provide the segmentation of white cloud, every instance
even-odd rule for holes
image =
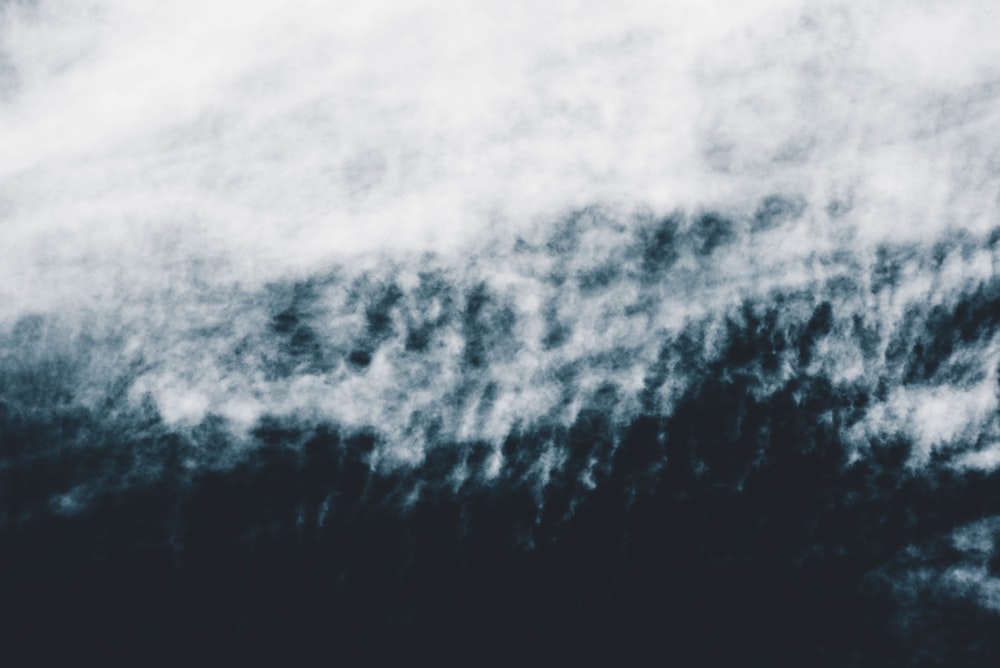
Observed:
[[[854,182],[859,210],[853,220],[866,238],[921,234],[939,224],[946,207],[979,194],[955,192],[956,182],[986,170],[971,152],[996,149],[995,42],[996,13],[970,3],[941,7],[898,3],[861,10],[827,2],[812,7],[791,2],[619,3],[406,2],[366,3],[363,10],[339,3],[210,0],[196,3],[93,2],[86,5],[50,0],[30,10],[7,9],[2,36],[20,86],[0,111],[0,189],[13,210],[3,239],[19,258],[5,277],[27,283],[59,266],[46,290],[83,299],[73,279],[123,271],[130,280],[148,280],[151,268],[170,273],[172,258],[204,257],[248,280],[295,271],[356,250],[460,245],[481,236],[492,219],[517,227],[538,216],[599,200],[660,206],[697,205],[789,187],[817,196]],[[165,234],[181,242],[168,258],[158,240]],[[116,290],[107,279],[97,290]]]
[[[145,366],[136,387],[150,390],[168,421],[187,424],[216,411],[245,426],[263,412],[331,414],[348,425],[378,424],[409,439],[411,414],[440,412],[457,435],[497,440],[520,419],[572,412],[604,382],[615,382],[630,407],[663,340],[692,319],[724,317],[747,296],[818,285],[838,275],[866,276],[878,243],[930,243],[956,227],[981,234],[997,223],[996,159],[1000,145],[998,11],[977,3],[891,3],[862,7],[833,2],[476,2],[435,1],[346,3],[208,0],[173,2],[43,0],[5,5],[0,23],[0,49],[13,74],[0,107],[0,323],[12,323],[27,312],[58,313],[68,322],[98,322],[102,336],[127,338]],[[338,363],[323,372],[269,380],[255,362],[223,368],[221,359],[268,322],[270,305],[255,301],[268,282],[300,278],[347,266],[349,276],[417,271],[427,249],[455,281],[485,280],[518,309],[517,354],[496,362],[471,386],[458,367],[464,344],[455,323],[419,363],[408,362],[399,339],[384,345],[362,373]],[[684,251],[668,277],[651,285],[621,280],[590,296],[559,290],[557,313],[570,329],[564,347],[546,351],[544,308],[557,296],[545,276],[600,271],[603,260],[626,273],[640,262],[625,249],[640,211],[657,214],[719,208],[736,220],[735,241],[708,259]],[[934,388],[900,391],[879,411],[917,437],[924,452],[975,431],[996,407],[995,393],[984,385],[972,389]],[[891,333],[910,303],[943,300],[991,275],[994,256],[982,252],[973,258],[951,256],[938,274],[916,260],[903,266],[904,289],[843,307]],[[606,209],[567,260],[513,251],[519,237],[536,250],[554,233],[554,221],[575,207],[597,203]],[[342,354],[363,325],[359,308],[345,306],[349,289],[333,282],[323,294],[324,342]],[[841,334],[817,346],[817,367],[850,381],[871,382],[873,372]],[[759,199],[774,192],[800,196],[808,206],[767,232],[748,232]],[[501,398],[480,413],[475,402],[442,409],[445,393],[480,392],[492,381]],[[580,396],[564,398],[554,376],[581,360]],[[686,382],[674,373],[664,384],[675,397]]]
[[[1000,468],[1000,443],[994,443],[980,449],[963,454],[956,458],[956,466],[961,469],[971,469],[989,472]]]

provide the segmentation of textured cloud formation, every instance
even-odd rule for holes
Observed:
[[[991,250],[951,252],[959,231],[979,240],[996,222],[995,164],[997,12],[976,5],[892,4],[873,9],[772,3],[602,7],[587,2],[546,5],[413,3],[353,10],[338,5],[212,2],[167,7],[129,3],[7,3],[3,11],[5,94],[1,115],[5,318],[9,328],[27,313],[61,312],[70,327],[101,339],[119,337],[151,367],[137,379],[131,394],[151,393],[168,422],[197,422],[211,411],[248,424],[264,413],[313,407],[346,422],[390,424],[439,398],[434,388],[387,398],[387,387],[409,387],[390,346],[362,376],[338,370],[332,350],[365,332],[364,308],[395,318],[394,304],[360,306],[348,287],[368,265],[374,282],[420,299],[421,271],[444,272],[437,281],[479,282],[518,321],[508,357],[491,366],[499,398],[481,432],[496,439],[518,415],[529,421],[561,401],[552,376],[558,365],[617,350],[630,359],[613,380],[634,395],[664,333],[773,289],[809,289],[853,266],[869,272],[880,244],[913,244],[913,257],[898,259],[903,296],[853,305],[885,329],[897,326],[908,303],[929,297],[946,301],[993,271]],[[239,342],[267,347],[251,330],[297,301],[272,287],[284,283],[288,290],[312,290],[311,330],[325,348],[327,368],[278,379],[219,361]],[[678,208],[694,212],[692,249],[662,281],[638,280],[627,246],[652,229],[634,221],[665,217]],[[919,428],[928,446],[961,428],[941,392],[925,400],[898,394],[887,415],[910,411],[920,402],[950,414]],[[565,229],[567,216],[597,202],[604,208],[572,248],[550,255],[540,246]],[[620,273],[599,290],[566,290],[546,273],[600,274],[603,266]],[[440,388],[451,387],[459,340],[439,342]],[[939,269],[919,258],[935,242],[943,245]],[[722,217],[699,232],[699,208]],[[386,322],[374,337],[389,340],[402,323]],[[643,302],[642,315],[620,316],[629,301]],[[469,419],[455,414],[445,421],[460,433]],[[545,336],[570,336],[554,353]],[[847,349],[835,373],[852,373]],[[564,335],[544,332],[568,317]],[[433,298],[400,309],[432,308]]]
[[[509,239],[514,231],[593,202],[619,202],[664,213],[676,207],[738,205],[776,192],[797,192],[838,221],[809,219],[807,232],[784,243],[814,247],[833,240],[925,239],[936,230],[955,226],[983,232],[995,217],[997,53],[992,28],[1000,25],[997,10],[973,3],[881,3],[878,8],[784,2],[604,5],[600,3],[384,3],[353,10],[343,4],[209,1],[196,3],[5,2],[2,23],[4,94],[0,115],[4,225],[6,318],[28,307],[116,301],[130,288],[142,294],[168,283],[191,300],[195,277],[210,284],[253,283],[324,268],[330,259],[363,251],[405,252],[420,247],[458,252],[493,235]],[[34,285],[30,298],[12,285]]]
[[[132,554],[128,539],[63,531],[113,518],[174,559],[195,590],[219,552],[262,535],[309,534],[329,550],[332,598],[360,602],[381,589],[382,573],[345,585],[365,560],[398,566],[392,577],[449,586],[427,532],[454,540],[455,572],[495,569],[486,553],[522,555],[501,567],[509,583],[552,578],[578,597],[590,579],[609,589],[580,607],[535,606],[543,618],[615,609],[625,630],[643,619],[629,607],[657,591],[697,624],[721,614],[740,630],[739,615],[698,606],[703,589],[751,609],[770,597],[775,619],[796,620],[807,607],[818,620],[802,647],[852,647],[845,621],[872,614],[931,654],[960,641],[927,633],[958,600],[987,615],[1000,608],[994,541],[1000,502],[991,495],[1000,465],[1000,280],[996,276],[1000,237],[1000,6],[974,2],[885,2],[873,7],[833,2],[405,2],[348,3],[253,1],[0,0],[0,526],[15,581],[37,577],[22,555],[62,553],[90,545],[93,554]],[[410,592],[372,606],[411,619],[421,597]],[[467,595],[517,599],[484,577]],[[357,528],[369,520],[400,541],[386,547]],[[864,592],[842,611],[822,612],[840,591]],[[785,599],[751,589],[746,573],[784,591]],[[572,571],[562,566],[594,548],[597,560]],[[36,541],[33,527],[47,527],[65,543]],[[321,542],[341,535],[354,552]],[[870,613],[870,598],[895,601]]]

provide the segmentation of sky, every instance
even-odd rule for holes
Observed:
[[[434,404],[465,377],[452,363],[461,340],[443,341],[432,373],[418,363],[410,377],[393,348],[359,376],[346,363],[274,381],[251,362],[228,368],[220,359],[271,315],[290,284],[319,280],[321,333],[330,342],[363,334],[364,320],[347,286],[358,279],[416,289],[429,267],[465,287],[484,281],[518,314],[518,352],[494,368],[508,406],[485,433],[499,439],[516,420],[543,414],[559,402],[553,368],[600,352],[630,348],[635,359],[614,378],[634,396],[663,336],[698,318],[724,318],[740,300],[781,290],[814,289],[837,275],[874,271],[887,249],[900,254],[903,279],[891,294],[838,305],[837,316],[855,312],[881,324],[886,340],[913,303],[944,304],[992,276],[996,253],[983,242],[997,225],[1000,106],[1000,9],[989,3],[886,2],[873,6],[827,2],[590,3],[456,2],[348,3],[62,1],[4,2],[0,13],[0,322],[12,333],[26,318],[43,317],[50,338],[36,344],[40,355],[91,345],[78,396],[124,375],[132,403],[149,393],[168,422],[188,426],[216,413],[245,428],[268,412],[333,412],[347,424],[404,424],[417,405]],[[572,293],[547,282],[552,270],[584,272],[635,261],[629,249],[653,220],[679,212],[681,234],[698,235],[699,215],[715,211],[729,222],[727,242],[708,254],[688,253],[670,278],[650,287],[624,277],[610,292]],[[926,451],[981,423],[996,404],[992,370],[980,389],[901,388],[864,423],[873,430],[906,420]],[[556,351],[544,347],[543,322],[554,309],[576,335]],[[835,373],[847,378],[873,372],[832,341]],[[579,241],[562,260],[549,250],[582,210]],[[613,315],[630,298],[654,305],[639,318]],[[391,394],[428,373],[440,379],[422,391]],[[922,259],[934,244],[945,246],[938,265]],[[770,201],[776,213],[759,226]]]
[[[1000,300],[1000,4],[976,0],[856,2],[782,0],[645,1],[379,0],[363,3],[272,0],[0,0],[0,407],[23,416],[80,409],[136,443],[167,430],[187,442],[185,467],[228,469],[243,461],[267,419],[377,434],[371,469],[416,470],[439,448],[486,444],[485,486],[507,470],[503,446],[512,436],[545,426],[567,429],[595,409],[622,431],[642,415],[674,416],[714,373],[720,383],[745,382],[755,401],[780,401],[795,383],[829,382],[830,409],[821,415],[856,461],[897,437],[913,444],[906,467],[914,476],[942,461],[961,476],[1000,469],[1000,316],[993,315]],[[954,529],[955,549],[974,556],[938,574],[948,588],[974,591],[985,608],[1000,609],[1000,581],[987,566],[995,517]],[[576,455],[553,438],[530,469],[542,487]],[[107,479],[58,491],[52,512],[76,513]],[[732,362],[743,335],[756,341],[750,362]],[[161,451],[135,465],[155,478]],[[580,474],[591,486],[600,461]]]
[[[558,362],[626,344],[639,348],[639,366],[656,354],[656,332],[678,330],[689,314],[721,313],[744,297],[809,285],[852,269],[872,270],[880,247],[918,248],[987,236],[997,223],[1000,71],[1000,9],[988,3],[881,3],[872,7],[829,2],[585,3],[462,2],[348,3],[63,1],[5,2],[0,10],[0,232],[0,319],[9,329],[27,316],[49,317],[71,348],[82,333],[111,346],[84,376],[107,376],[116,356],[143,358],[130,397],[150,392],[169,421],[194,424],[213,411],[246,426],[267,412],[329,403],[318,396],[380,396],[397,381],[398,363],[364,378],[304,374],[280,389],[251,370],[223,370],[217,358],[260,315],[261,293],[311,277],[372,274],[415,285],[422,267],[434,266],[467,282],[485,280],[536,321],[554,294],[541,277],[554,261],[542,247],[574,213],[597,206],[600,219],[568,262],[580,271],[621,254],[646,221],[670,214],[715,211],[735,221],[736,241],[711,257],[693,260],[658,290],[649,322],[614,321],[621,332],[602,340],[595,328],[600,314],[639,288],[624,282],[616,294],[583,299],[574,313],[567,293],[557,300],[579,335]],[[909,302],[947,299],[993,274],[992,247],[950,256],[940,272],[912,262],[898,296],[849,307],[894,327]],[[873,422],[914,411],[931,416],[921,438],[928,449],[995,404],[991,391],[977,395],[968,418],[955,417],[947,391],[899,392]],[[506,395],[518,399],[494,436],[504,433],[518,410],[555,403],[544,377]],[[555,365],[545,350],[524,345],[539,333],[523,331],[520,357],[503,375],[522,378]],[[326,286],[326,331],[332,339],[350,329],[351,309],[338,288]],[[413,397],[377,400],[339,416],[348,422],[383,421]],[[786,203],[774,229],[758,230],[751,221],[768,201]],[[642,377],[625,374],[621,382],[635,387]],[[215,332],[194,343],[192,330]]]
[[[773,192],[798,192],[811,203],[810,236],[848,237],[861,241],[926,238],[946,228],[990,229],[996,215],[997,193],[988,183],[995,167],[999,47],[993,38],[1000,12],[989,3],[880,3],[875,8],[824,2],[603,3],[439,2],[333,3],[209,2],[5,2],[2,11],[3,68],[0,137],[7,318],[28,308],[104,298],[126,286],[175,282],[178,265],[211,264],[206,280],[251,283],[325,267],[333,259],[364,252],[408,253],[427,248],[461,253],[489,238],[504,242],[568,210],[597,202],[656,211],[703,206],[741,207]],[[834,201],[853,212],[833,227],[823,210]],[[29,298],[13,285],[37,285]]]

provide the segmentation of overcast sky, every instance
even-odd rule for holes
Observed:
[[[179,263],[210,262],[212,279],[258,281],[323,266],[333,257],[360,251],[462,248],[495,233],[503,239],[571,207],[599,202],[632,209],[744,204],[774,191],[800,192],[814,205],[813,228],[823,229],[825,205],[835,200],[854,206],[849,229],[862,237],[919,237],[949,225],[983,230],[995,224],[1000,72],[1000,7],[990,2],[706,2],[301,2],[205,0],[159,3],[128,0],[40,0],[0,4],[0,232],[4,317],[80,299],[102,299],[128,285],[174,279]]]
[[[498,439],[518,420],[544,415],[564,401],[554,369],[613,350],[630,350],[629,364],[590,369],[575,386],[587,394],[609,379],[622,388],[627,413],[665,336],[693,318],[722,317],[742,299],[777,288],[816,287],[832,275],[870,273],[880,246],[926,248],[943,239],[984,239],[997,224],[1000,118],[1000,4],[974,1],[849,3],[766,0],[697,2],[368,2],[9,0],[0,4],[0,319],[6,329],[31,314],[54,315],[65,333],[33,344],[47,351],[80,347],[82,330],[109,350],[88,356],[79,396],[85,398],[132,359],[137,369],[126,374],[132,402],[151,395],[168,423],[196,424],[211,412],[248,427],[264,413],[308,412],[358,426],[374,424],[395,435],[469,381],[457,367],[461,344],[447,337],[418,364],[405,361],[402,334],[362,372],[343,364],[282,379],[265,378],[253,362],[227,367],[224,357],[282,308],[271,286],[345,270],[350,279],[369,273],[413,289],[422,267],[435,266],[464,288],[485,280],[518,314],[516,353],[493,365],[474,392],[499,392],[501,400],[445,418],[456,436]],[[673,211],[718,211],[735,222],[735,241],[708,258],[687,257],[659,287],[623,282],[596,296],[556,289],[542,279],[554,270],[587,272],[607,263],[628,264],[627,248],[640,222]],[[997,345],[983,341],[983,381],[975,386],[900,389],[873,409],[855,437],[905,427],[914,433],[924,452],[993,424]],[[942,265],[912,259],[894,296],[839,302],[834,316],[880,323],[884,344],[910,304],[944,303],[993,274],[994,252],[983,243],[973,252],[949,245]],[[317,314],[329,349],[363,326],[359,309],[335,281],[322,289]],[[851,381],[880,375],[835,335],[823,349],[831,375]],[[568,214],[587,206],[599,207],[568,260],[544,252]],[[796,203],[776,228],[757,231],[750,222],[766,196]],[[543,346],[547,308],[574,332],[557,351]],[[999,456],[979,453],[966,464],[992,466]],[[633,300],[652,305],[637,316],[621,306]]]

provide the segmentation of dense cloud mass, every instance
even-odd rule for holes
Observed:
[[[506,2],[280,3],[0,0],[0,486],[0,639],[43,663],[85,655],[128,665],[349,665],[431,657],[441,662],[524,661],[794,666],[987,665],[1000,657],[1000,411],[1000,196],[995,179],[1000,158],[1000,12],[987,3],[881,3],[877,8],[785,1],[682,3]]]

